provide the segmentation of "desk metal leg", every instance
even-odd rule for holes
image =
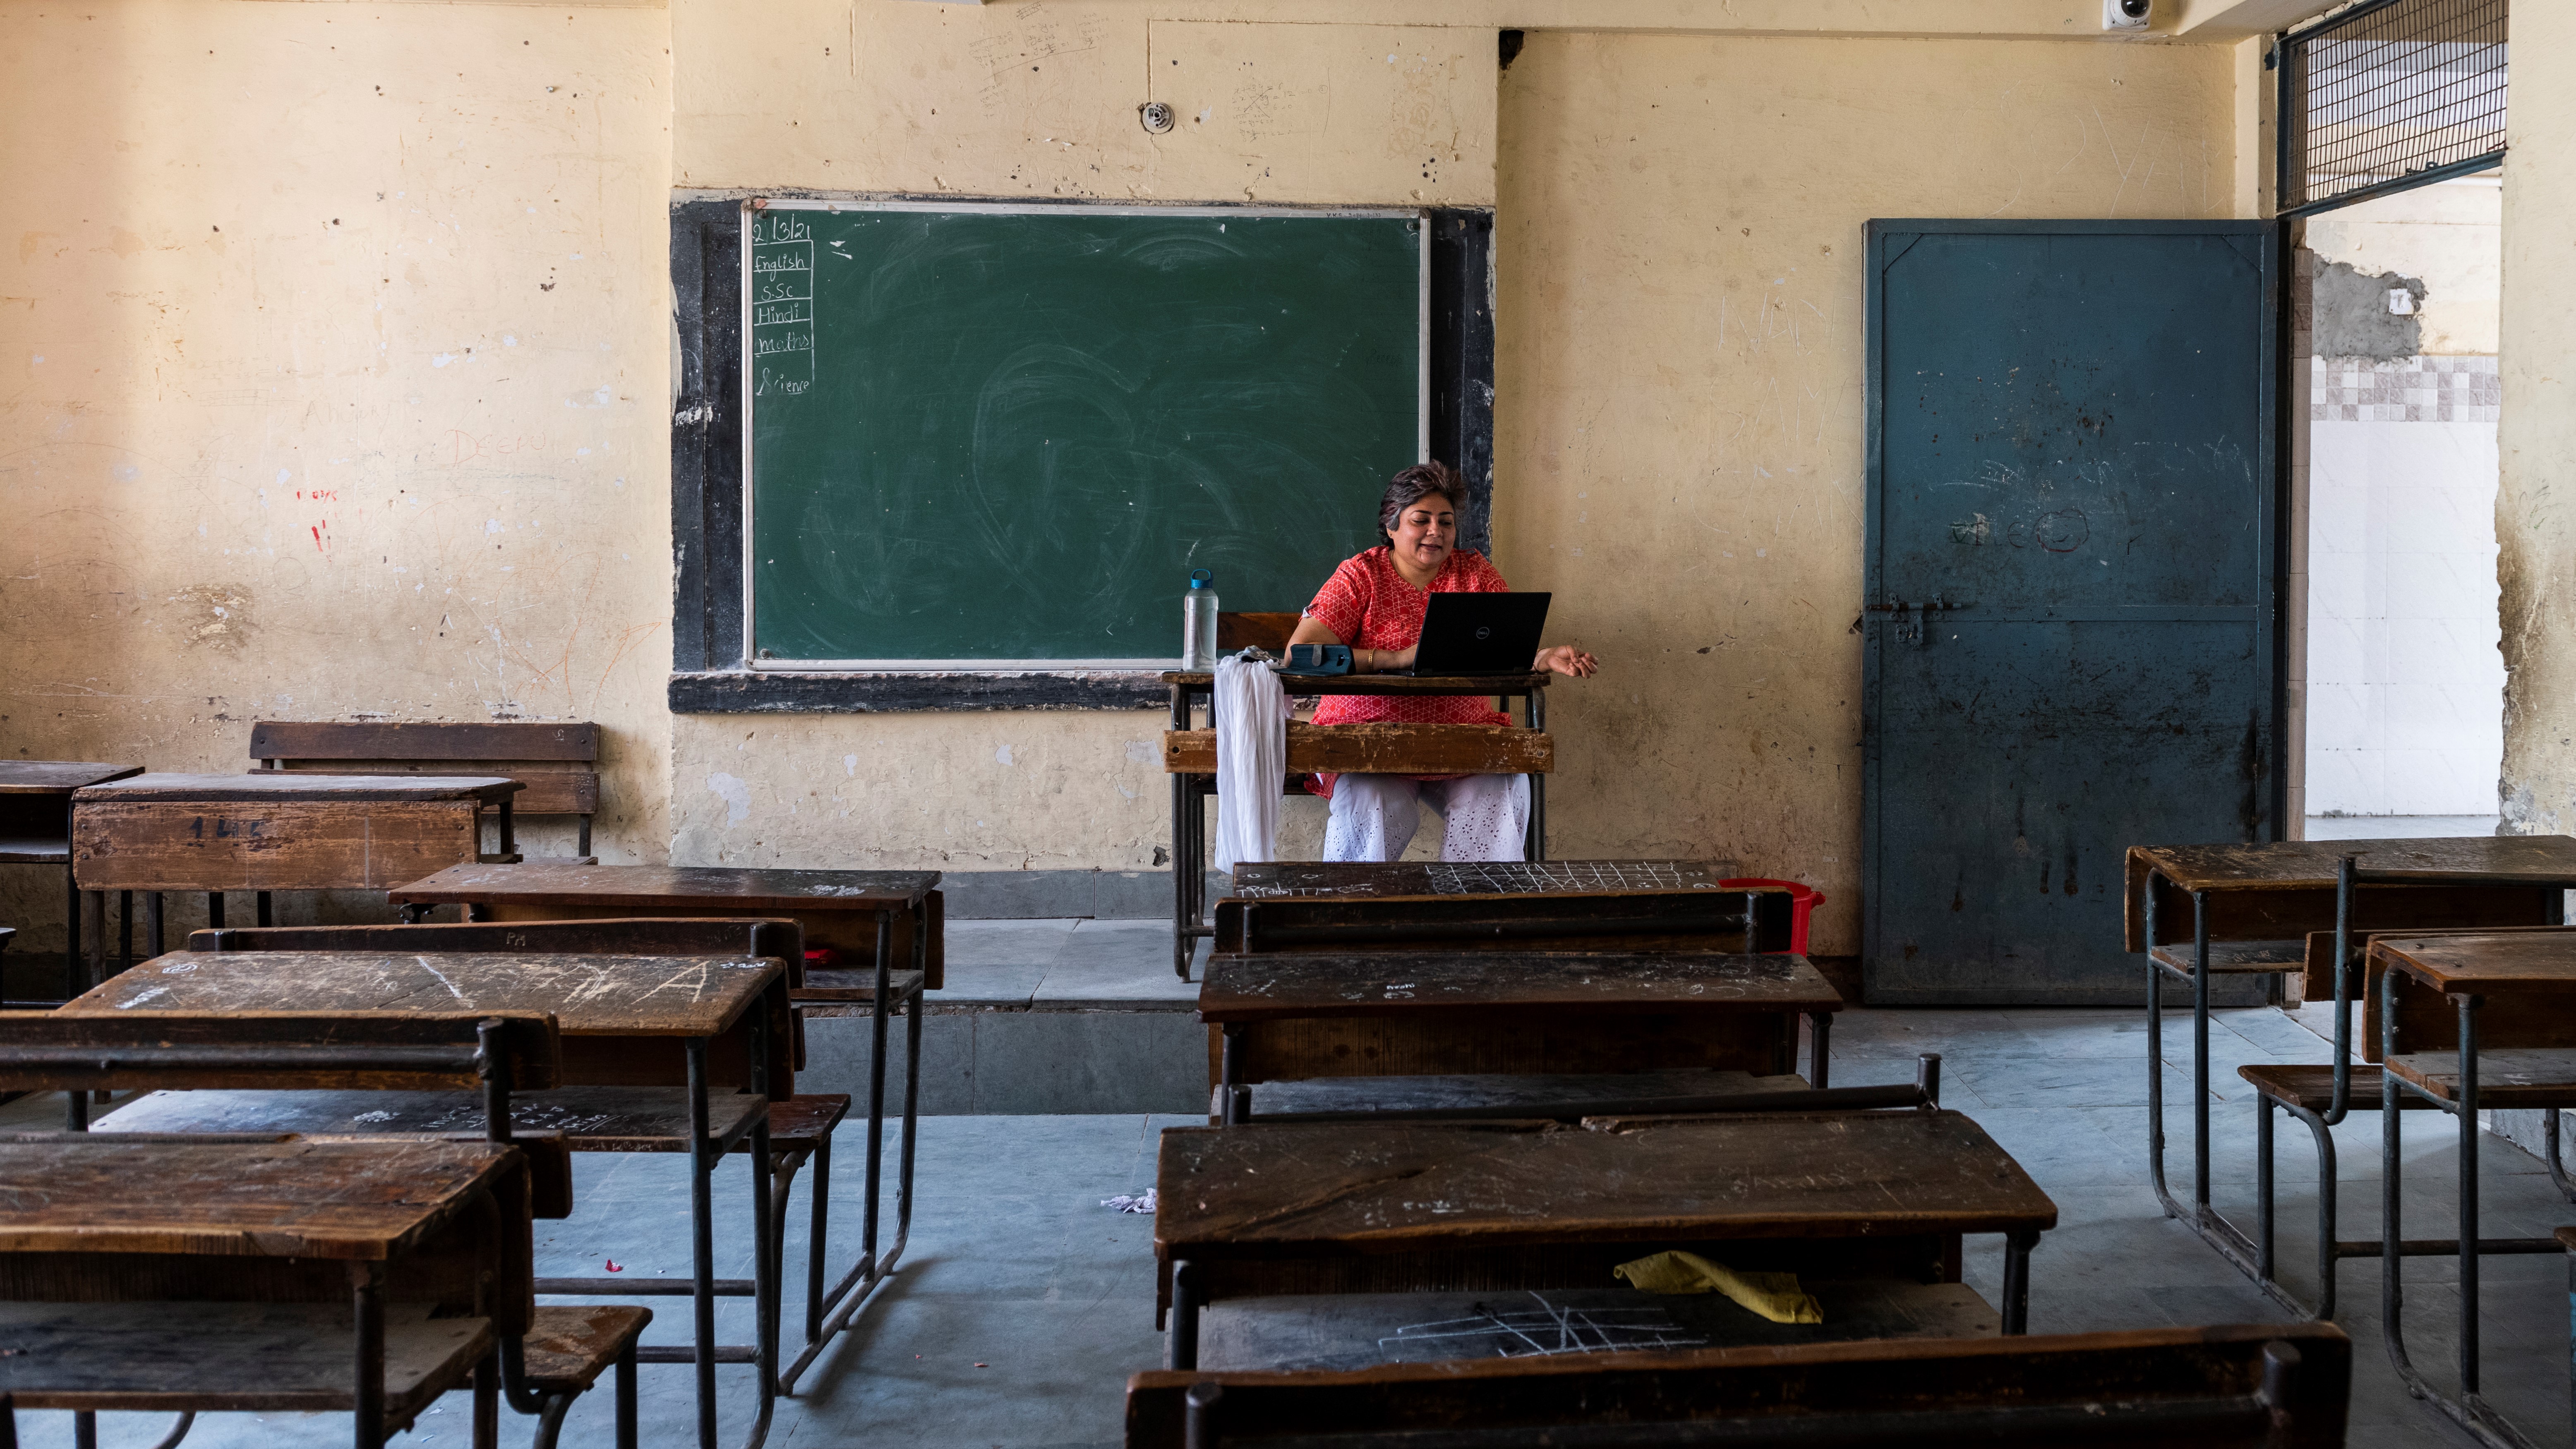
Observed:
[[[222,929],[227,925],[225,896],[223,892],[208,892],[207,897],[207,910],[208,926],[213,929]]]
[[[2041,1235],[2034,1229],[2007,1234],[2001,1321],[2001,1332],[2006,1335],[2022,1335],[2028,1332],[2029,1266],[2030,1255]]]
[[[1833,1018],[1832,1013],[1820,1011],[1808,1014],[1811,1034],[1811,1086],[1820,1090],[1829,1087],[1829,1065],[1830,1061],[1829,1034]]]
[[[82,942],[81,919],[84,904],[83,895],[74,877],[71,865],[67,862],[64,876],[67,895],[67,936],[62,977],[63,985],[62,999],[67,1001],[81,994],[82,961]]]
[[[1236,1126],[1248,1122],[1251,1116],[1250,1091],[1240,1080],[1240,1054],[1244,1023],[1225,1023],[1221,1028],[1219,1103],[1220,1126]]]
[[[1533,773],[1530,777],[1531,802],[1524,858],[1533,862],[1544,860],[1546,856],[1545,790],[1547,776],[1543,773]],[[1530,730],[1540,731],[1545,729],[1544,690],[1530,690],[1526,697],[1525,714]]]
[[[2193,892],[2195,943],[2193,991],[2193,1116],[2195,1177],[2193,1197],[2196,1223],[2206,1214],[2211,1197],[2210,1166],[2210,1123],[2208,1105],[2210,938],[2206,892]]]
[[[165,953],[165,917],[164,894],[158,890],[147,893],[146,915],[147,927],[147,948],[150,956],[156,958]]]
[[[270,927],[273,923],[273,892],[263,890],[255,893],[255,924],[261,928]]]
[[[134,892],[130,890],[119,891],[119,942],[120,972],[131,968],[135,963],[134,944]]]
[[[715,1293],[712,1232],[712,1174],[717,1156],[710,1135],[707,1041],[693,1037],[686,1042],[689,1127],[693,1325],[695,1338],[696,1424],[699,1449],[717,1449],[715,1333]]]
[[[364,1263],[349,1266],[355,1324],[355,1348],[353,1412],[355,1449],[381,1449],[386,1437],[385,1392],[384,1270],[380,1263]]]
[[[1166,1367],[1176,1370],[1195,1370],[1198,1366],[1198,1341],[1201,1294],[1200,1276],[1194,1263],[1182,1259],[1172,1265],[1172,1297]]]
[[[867,1158],[864,1170],[862,1261],[873,1266],[879,1234],[884,1095],[888,1038],[887,1014],[891,992],[892,911],[879,911],[874,996],[871,1011],[872,1053],[868,1099]]]

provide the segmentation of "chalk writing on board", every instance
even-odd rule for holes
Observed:
[[[755,396],[796,395],[807,391],[815,380],[814,244],[809,223],[788,214],[770,213],[755,219],[751,248],[752,360]]]

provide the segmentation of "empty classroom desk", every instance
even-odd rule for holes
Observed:
[[[2369,947],[2371,963],[2380,973],[2383,1111],[2383,1329],[2394,1365],[2408,1389],[2485,1443],[2532,1443],[2482,1397],[2481,1388],[2480,1259],[2489,1254],[2559,1254],[2556,1237],[2481,1239],[2479,1173],[2482,1110],[2542,1110],[2555,1148],[2559,1109],[2576,1107],[2576,934],[2560,932],[2378,936]],[[2458,1229],[2452,1244],[2407,1242],[2402,1233],[2402,1163],[2397,1108],[2410,1096],[2453,1115],[2457,1126]],[[2457,1251],[2457,1359],[2461,1394],[2455,1400],[2427,1381],[2411,1362],[2404,1338],[2403,1259],[2447,1246]]]
[[[271,891],[283,890],[386,889],[457,864],[479,861],[479,820],[485,808],[497,809],[503,856],[515,850],[511,800],[523,787],[518,781],[495,777],[148,774],[82,788],[72,795],[73,874],[78,890],[148,892],[149,954],[163,953],[162,892],[207,891],[210,925],[224,925],[224,892],[256,891],[258,924],[269,924]]]
[[[1894,1111],[1591,1120],[1587,1124],[1382,1122],[1167,1129],[1162,1135],[1157,1177],[1158,1307],[1169,1310],[1171,1368],[1200,1368],[1203,1321],[1216,1367],[1332,1366],[1384,1361],[1415,1342],[1430,1359],[1478,1356],[1445,1351],[1464,1330],[1508,1334],[1511,1324],[1418,1331],[1479,1313],[1500,1296],[1538,1313],[1578,1306],[1599,1315],[1659,1307],[1671,1322],[1640,1325],[1628,1348],[1676,1341],[1787,1342],[1829,1337],[1956,1336],[2026,1329],[2029,1251],[2056,1220],[2056,1206],[1972,1120],[1952,1111]],[[1698,1301],[1622,1291],[1611,1273],[1616,1265],[1666,1249],[1691,1249],[1739,1271],[1793,1270],[1824,1306],[1825,1324],[1785,1329],[1741,1310],[1703,1312]],[[2007,1242],[2001,1319],[1958,1279],[1961,1234],[2003,1233]]]
[[[1835,989],[1801,956],[1681,952],[1460,952],[1212,957],[1199,999],[1199,1017],[1222,1035],[1214,1064],[1220,1114],[1227,1123],[1258,1119],[1252,1082],[1361,1077],[1358,1096],[1385,1095],[1389,1076],[1601,1075],[1593,1096],[1608,1098],[1648,1088],[1616,1085],[1623,1073],[1744,1073],[1783,1078],[1796,1070],[1797,1022],[1802,1013],[1816,1022],[1816,1081],[1824,1079],[1825,1023],[1844,1004]],[[1311,1090],[1295,1095],[1298,1111],[1332,1110],[1331,1097]],[[1725,1087],[1710,1081],[1683,1091],[1716,1092]]]
[[[1468,774],[1521,772],[1530,776],[1530,814],[1523,850],[1533,862],[1545,857],[1545,780],[1554,767],[1553,740],[1544,729],[1544,693],[1553,676],[1544,672],[1487,677],[1404,676],[1379,674],[1282,678],[1283,687],[1296,696],[1342,694],[1426,697],[1495,696],[1500,708],[1515,694],[1523,699],[1526,728],[1472,724],[1287,724],[1284,790],[1303,794],[1302,777],[1318,773]],[[1213,704],[1213,673],[1168,671],[1160,677],[1170,690],[1171,728],[1165,735],[1165,768],[1171,779],[1177,973],[1186,979],[1195,941],[1207,936],[1203,873],[1209,860],[1204,802],[1215,794],[1215,729],[1193,730],[1193,709],[1201,697]]]
[[[528,862],[454,867],[388,892],[410,921],[441,905],[462,906],[472,919],[504,922],[730,914],[794,919],[803,927],[805,952],[830,950],[873,966],[816,968],[799,959],[790,963],[789,996],[802,1016],[869,1015],[872,1035],[861,1274],[829,1296],[847,1299],[786,1371],[788,1387],[885,1279],[905,1249],[911,1217],[923,991],[942,987],[944,906],[936,871],[740,869],[713,867],[607,866]],[[907,1013],[907,1084],[898,1167],[896,1243],[885,1256],[876,1253],[884,1135],[889,1012]]]
[[[500,1337],[526,1333],[531,1315],[528,1159],[510,1145],[412,1140],[231,1143],[135,1141],[72,1132],[0,1140],[0,1249],[20,1286],[0,1306],[0,1391],[22,1409],[353,1413],[357,1449],[376,1449],[450,1389],[473,1387],[476,1428],[494,1422],[497,1380],[476,1373]]]
[[[642,1349],[645,1362],[690,1362],[696,1366],[700,1449],[715,1449],[715,1363],[753,1362],[759,1391],[758,1437],[767,1427],[774,1391],[778,1249],[770,1231],[768,1101],[794,1092],[785,1044],[784,965],[776,960],[485,953],[181,952],[157,958],[109,980],[63,1008],[76,1013],[172,1010],[195,1012],[472,1010],[552,1012],[561,1030],[564,1088],[514,1099],[513,1121],[525,1129],[561,1128],[575,1151],[686,1150],[691,1159],[693,1348]],[[380,1094],[195,1093],[150,1097],[103,1120],[102,1130],[138,1131],[215,1130],[273,1130],[306,1134],[453,1130],[454,1098],[432,1093],[408,1120]],[[712,1174],[725,1155],[746,1142],[753,1201],[757,1344],[746,1351],[715,1343],[715,1298],[744,1291],[714,1278]],[[640,1291],[622,1280],[539,1280],[540,1293],[622,1294]],[[714,1083],[727,1078],[741,1085],[721,1094]]]
[[[526,788],[514,803],[515,816],[577,816],[576,857],[591,859],[591,832],[599,798],[600,727],[596,723],[563,721],[399,722],[374,720],[314,722],[254,721],[248,752],[264,772],[357,775],[421,773],[443,775],[499,775],[518,779]]]
[[[64,870],[67,933],[60,998],[68,999],[82,988],[82,890],[74,877],[70,819],[72,794],[83,787],[141,775],[143,767],[85,762],[0,760],[0,864],[61,866]],[[0,1002],[0,1006],[51,1007],[53,1001]],[[131,926],[129,893],[124,914],[129,939]]]
[[[2321,1305],[2303,1304],[2278,1283],[2263,1247],[2210,1206],[2208,1016],[2214,977],[2274,978],[2306,970],[2308,933],[2403,929],[2448,929],[2558,923],[2566,887],[2576,886],[2576,840],[2564,837],[2470,837],[2414,840],[2360,840],[2131,847],[2126,856],[2125,949],[2148,956],[2148,1129],[2151,1180],[2163,1207],[2286,1306],[2302,1314],[2332,1308],[2331,1275]],[[2320,1091],[2317,1069],[2269,1067],[2243,1073],[2260,1095],[2333,1126],[2352,1108],[2372,1109],[2380,1098],[2375,1072],[2352,1067],[2348,1007],[2353,981],[2349,968],[2326,973],[2335,1008],[2335,1050]],[[2190,1204],[2179,1201],[2167,1186],[2163,1161],[2162,988],[2169,981],[2185,982],[2193,991],[2193,1142],[2195,1181]]]
[[[1830,1444],[1848,1449],[1918,1449],[1925,1445],[2126,1443],[2195,1446],[2254,1444],[2317,1449],[2343,1445],[2351,1369],[2351,1341],[2332,1324],[2183,1327],[2007,1339],[1921,1339],[1675,1351],[1648,1357],[1591,1353],[1565,1341],[1589,1328],[1572,1320],[1487,1361],[1395,1365],[1355,1371],[1147,1371],[1127,1381],[1126,1449],[1219,1449],[1219,1445],[1436,1444],[1445,1449],[1525,1449],[1534,1445]]]

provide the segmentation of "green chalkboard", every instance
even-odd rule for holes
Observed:
[[[1227,610],[1298,610],[1340,560],[1375,543],[1375,503],[1390,475],[1422,456],[1424,239],[1415,215],[792,207],[775,203],[745,220],[750,639],[755,660],[943,664],[1167,663],[1180,653],[1180,600],[1191,568],[1211,568]]]

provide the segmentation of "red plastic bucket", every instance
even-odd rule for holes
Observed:
[[[1808,946],[1810,918],[1813,909],[1825,900],[1824,894],[1800,882],[1763,878],[1735,878],[1718,881],[1719,888],[1753,889],[1770,888],[1787,890],[1793,894],[1793,919],[1790,952],[1805,955]]]

